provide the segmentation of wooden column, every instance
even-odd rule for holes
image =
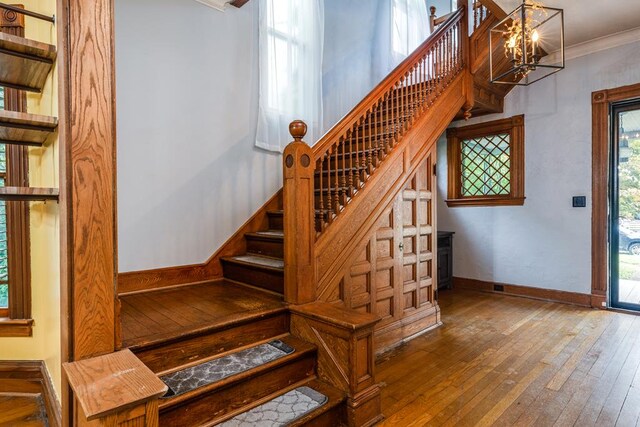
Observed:
[[[314,158],[312,149],[301,139],[306,135],[307,127],[303,121],[293,121],[289,127],[290,133],[295,140],[285,148],[283,155],[283,175],[284,179],[283,192],[284,226],[285,300],[293,304],[302,304],[316,300],[315,266],[314,252],[315,238],[314,211]]]
[[[471,111],[475,103],[474,96],[474,77],[471,71],[470,39],[469,30],[469,15],[468,0],[458,0],[458,9],[462,8],[465,10],[463,18],[460,23],[460,39],[462,52],[462,56],[464,64],[464,71],[465,81],[463,87],[465,98],[465,103],[463,107],[465,121],[471,118]]]
[[[114,352],[118,345],[118,323],[116,293],[117,266],[115,112],[113,0],[58,0],[57,15],[60,126],[59,124],[60,152],[61,279],[63,361],[74,361]],[[63,419],[66,424],[77,423],[80,415],[73,411],[73,395],[65,382],[63,386]]]

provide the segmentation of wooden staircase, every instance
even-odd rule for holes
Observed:
[[[381,224],[392,217],[387,209],[404,206],[394,202],[399,194],[407,205],[433,202],[433,189],[428,190],[433,162],[433,143],[462,108],[462,115],[485,107],[474,103],[474,84],[469,55],[467,20],[464,6],[443,21],[433,35],[312,148],[302,142],[307,126],[295,121],[290,128],[294,140],[283,153],[284,185],[282,195],[263,208],[264,225],[245,232],[243,250],[220,258],[223,275],[146,290],[136,290],[120,295],[123,348],[128,348],[158,377],[224,358],[278,339],[296,351],[283,357],[173,397],[159,399],[160,426],[210,426],[230,419],[305,384],[328,398],[326,403],[297,420],[291,425],[330,426],[372,426],[382,419],[379,388],[375,380],[376,332],[385,333],[385,345],[394,345],[437,324],[440,312],[434,297],[435,279],[427,277],[435,263],[435,224],[425,221],[399,229],[399,240],[417,238],[423,252],[402,257],[398,270],[415,265],[422,275],[411,292],[395,296],[418,305],[397,320],[403,335],[393,336],[396,325],[387,318],[376,328],[381,316],[376,302],[354,292],[344,271],[363,270],[363,262],[372,263],[370,255],[354,259],[355,242],[364,241],[373,252],[377,238],[384,240],[394,226]],[[473,5],[484,14],[477,27],[493,18],[490,11],[481,7]],[[386,253],[378,248],[380,259]]]

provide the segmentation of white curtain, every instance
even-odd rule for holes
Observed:
[[[311,146],[319,139],[322,125],[322,66],[324,31],[324,0],[259,0],[259,56],[260,78],[259,111],[256,141],[256,146],[268,150],[281,152],[292,139],[288,130],[290,122],[297,119],[303,120],[308,126],[308,133],[304,140]]]
[[[393,0],[392,7],[392,30],[391,49],[393,58],[396,63],[400,62],[415,50],[420,44],[424,42],[429,35],[429,18],[425,0]]]

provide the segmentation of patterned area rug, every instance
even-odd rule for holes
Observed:
[[[275,340],[268,343],[247,349],[179,371],[161,377],[161,380],[170,388],[162,398],[170,398],[213,383],[222,379],[232,376],[278,359],[294,352],[294,348],[279,340]]]
[[[225,427],[277,427],[284,426],[300,418],[310,412],[324,405],[328,400],[326,396],[308,387],[303,386],[286,393],[262,405],[258,406],[227,421],[218,425]]]

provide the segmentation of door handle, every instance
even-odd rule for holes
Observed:
[[[401,242],[398,247],[399,247],[399,249],[402,253],[404,246],[404,244]]]

